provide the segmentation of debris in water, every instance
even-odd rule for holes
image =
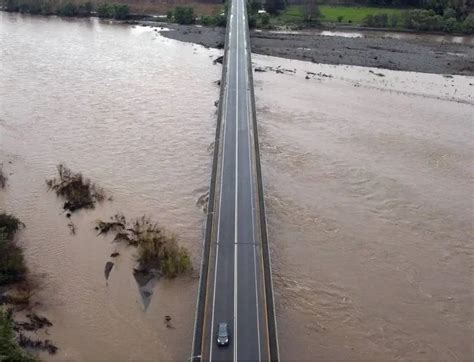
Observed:
[[[197,206],[199,207],[207,214],[208,209],[209,195],[209,191],[206,191],[205,193],[200,196],[199,197],[196,203]]]
[[[30,313],[26,315],[28,319],[28,321],[24,322],[15,322],[15,326],[19,329],[25,330],[28,331],[36,331],[40,329],[42,329],[46,327],[51,327],[53,324],[45,317],[40,316],[35,313]]]
[[[213,63],[213,64],[220,63],[218,64],[223,64],[223,62],[224,56],[220,56],[214,60]]]
[[[172,317],[171,319],[171,316],[167,315],[165,317],[165,323],[167,328],[172,328],[171,321]]]
[[[377,76],[381,77],[385,77],[386,76],[382,73],[377,73],[372,70],[369,70],[369,72]]]
[[[71,235],[75,235],[76,231],[75,224],[72,222],[70,222],[66,225],[69,227],[70,233]]]
[[[2,167],[4,166],[2,165],[0,165],[0,188],[4,188],[6,186],[7,178],[3,173]]]
[[[109,261],[108,261],[105,266],[105,276],[106,280],[108,280],[110,273],[114,265],[114,263]]]
[[[56,353],[59,348],[52,344],[52,342],[48,339],[43,341],[39,340],[34,340],[26,336],[22,333],[19,333],[18,338],[18,344],[23,348],[28,348],[38,350],[46,351],[50,354],[56,354]]]

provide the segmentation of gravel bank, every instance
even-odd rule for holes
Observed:
[[[385,38],[375,32],[373,36],[361,38],[350,38],[334,36],[324,36],[316,34],[290,34],[274,33],[266,31],[253,31],[251,35],[252,43],[252,51],[259,54],[310,61],[317,63],[365,66],[396,70],[443,74],[474,75],[474,45],[445,43],[423,40],[404,40]],[[224,42],[225,32],[224,28],[212,28],[193,26],[180,26],[173,24],[167,24],[171,31],[163,32],[163,36],[181,41],[197,43],[209,47],[221,47]]]

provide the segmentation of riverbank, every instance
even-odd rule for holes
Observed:
[[[347,33],[339,32],[338,36],[328,36],[321,32],[284,32],[253,30],[251,34],[252,52],[259,54],[285,58],[309,61],[316,63],[339,65],[339,64],[372,67],[395,70],[442,74],[474,75],[474,42],[472,36],[463,37],[469,40],[467,44],[460,44],[444,42],[438,42],[421,35],[417,38],[407,40],[388,38],[381,32],[365,32],[370,36],[360,36],[355,33]],[[195,26],[185,26],[173,24],[164,25],[171,30],[161,33],[165,37],[181,41],[195,43],[210,47],[219,47],[224,43],[225,28],[214,28]]]

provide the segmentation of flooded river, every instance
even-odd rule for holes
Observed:
[[[41,304],[40,309],[54,324],[49,336],[60,348],[56,360],[184,360],[190,352],[198,276],[156,283],[151,301],[142,298],[132,274],[133,250],[122,249],[107,284],[104,275],[104,266],[116,248],[109,238],[96,237],[94,222],[121,212],[132,218],[147,214],[178,236],[180,241],[192,251],[194,265],[199,267],[202,242],[204,214],[195,201],[208,189],[211,161],[209,147],[215,135],[215,101],[220,90],[213,82],[220,77],[221,67],[211,64],[218,51],[165,39],[150,29],[100,23],[96,20],[63,20],[55,18],[29,17],[0,13],[0,159],[9,175],[8,188],[0,194],[0,207],[16,214],[27,226],[20,236],[31,271],[41,276],[41,290],[35,297]],[[71,236],[59,200],[45,188],[45,179],[54,176],[58,162],[63,162],[103,186],[114,199],[91,211],[80,212],[72,217],[77,229],[75,236]],[[165,328],[164,315],[171,315],[173,329]]]
[[[473,359],[473,236],[474,78],[400,72],[359,67],[320,65],[305,62],[258,56],[253,58],[257,66],[296,70],[282,74],[258,71],[255,76],[259,119],[270,238],[272,246],[282,359],[357,361],[420,360],[460,361]]]
[[[281,352],[284,360],[472,360],[473,248],[472,244],[473,184],[473,78],[389,71],[357,67],[320,65],[255,55],[254,61],[258,67],[279,66],[294,71],[278,74],[272,71],[254,73],[270,234],[272,248]],[[136,28],[87,20],[29,17],[0,13],[0,160],[9,178],[7,190],[0,192],[0,207],[19,216],[27,226],[20,236],[31,271],[38,277],[41,288],[34,297],[40,312],[51,319],[50,337],[60,348],[58,356],[41,356],[48,360],[185,360],[190,349],[198,274],[171,281],[159,281],[148,287],[153,296],[144,298],[133,277],[133,250],[112,245],[110,238],[96,237],[93,221],[122,212],[131,217],[147,214],[175,233],[192,254],[195,267],[200,263],[204,215],[195,202],[208,188],[215,121],[216,80],[220,77],[221,67],[211,64],[218,51],[166,39],[150,28]],[[102,185],[113,198],[93,210],[73,214],[77,234],[71,236],[59,200],[46,190],[44,179],[53,176],[60,161]],[[106,283],[104,265],[116,249],[121,253]],[[171,315],[173,328],[166,328],[164,316]]]

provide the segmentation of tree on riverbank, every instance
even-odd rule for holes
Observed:
[[[178,24],[187,25],[191,24],[195,22],[195,18],[194,11],[193,7],[183,6],[177,6],[174,11],[173,15],[174,19]]]
[[[267,0],[265,3],[265,10],[269,13],[275,15],[279,12],[285,9],[286,5],[286,4],[285,0]]]
[[[123,20],[127,18],[129,16],[130,12],[128,5],[121,5],[115,4],[103,3],[97,7],[97,15],[101,18],[111,18],[119,20]]]
[[[310,23],[312,23],[317,22],[321,15],[317,2],[317,0],[305,0],[304,3],[303,11],[304,21]]]

